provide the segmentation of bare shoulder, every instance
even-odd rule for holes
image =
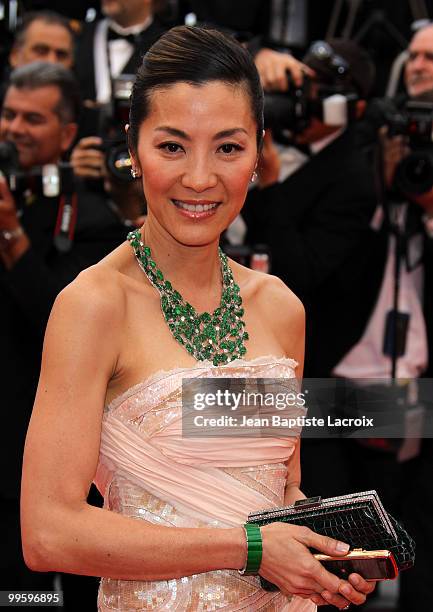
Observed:
[[[235,264],[232,268],[241,287],[241,291],[244,303],[256,325],[260,325],[265,335],[269,338],[273,338],[285,355],[294,359],[298,364],[296,372],[298,376],[302,378],[304,356],[305,334],[305,311],[302,303],[296,295],[276,276],[251,270]]]
[[[294,350],[293,343],[297,344],[296,339],[300,339],[303,345],[305,330],[305,310],[301,301],[285,284],[280,278],[267,274],[263,274],[265,278],[261,278],[258,282],[255,300],[258,308],[262,312],[262,316],[268,320],[271,327],[277,337],[280,336],[285,346],[285,350],[290,354]],[[287,338],[286,342],[282,338]]]
[[[120,281],[120,273],[100,263],[85,269],[68,285],[59,293],[56,299],[50,316],[49,327],[55,323],[56,327],[69,325],[73,327],[79,327],[83,333],[91,326],[96,330],[114,333],[116,326],[120,324],[125,311],[125,292]]]
[[[283,319],[286,323],[291,322],[294,324],[304,325],[305,319],[305,310],[301,301],[287,286],[280,278],[272,275],[265,275],[268,277],[261,281],[258,291],[257,298],[258,302],[265,308],[269,315],[278,320]]]
[[[261,310],[266,317],[270,317],[277,322],[282,322],[296,324],[303,326],[305,321],[305,310],[301,301],[287,286],[281,279],[273,275],[255,271],[240,265],[233,262],[232,267],[244,288],[245,293],[252,301],[255,307]]]

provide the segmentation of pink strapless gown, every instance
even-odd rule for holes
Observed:
[[[224,438],[192,439],[182,438],[181,421],[181,378],[203,377],[294,378],[295,361],[285,358],[262,357],[252,361],[238,360],[216,367],[209,362],[199,362],[193,367],[159,372],[112,401],[104,412],[99,463],[95,483],[104,497],[104,508],[154,524],[176,527],[204,527],[227,528],[244,524],[249,511],[283,505],[287,470],[284,463],[293,453],[297,438]],[[226,612],[243,611],[262,611],[313,612],[317,608],[311,601],[261,589],[258,576],[241,576],[236,570],[218,570],[170,580],[152,581],[135,581],[101,578],[97,607],[100,612],[150,610],[207,611],[222,609]]]

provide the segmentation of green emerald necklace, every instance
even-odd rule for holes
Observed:
[[[227,257],[219,248],[222,280],[222,293],[220,305],[211,314],[207,312],[198,314],[192,305],[184,300],[180,293],[174,289],[169,281],[164,279],[163,274],[151,256],[150,248],[143,243],[139,228],[128,234],[128,238],[140,266],[152,285],[157,289],[160,295],[161,307],[164,317],[173,336],[198,361],[211,360],[216,365],[227,363],[245,355],[246,350],[244,343],[249,337],[242,319],[244,312],[239,286],[234,282],[232,271],[228,263]]]

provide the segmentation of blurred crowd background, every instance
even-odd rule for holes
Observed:
[[[388,510],[402,520],[417,542],[416,568],[402,574],[388,601],[382,588],[366,604],[367,609],[409,612],[433,609],[432,561],[433,533],[432,440],[420,434],[429,398],[416,397],[416,381],[433,376],[433,51],[433,0],[178,0],[0,1],[0,173],[0,318],[3,358],[0,372],[4,431],[1,455],[0,511],[4,536],[0,567],[1,589],[63,589],[66,610],[83,609],[82,602],[96,601],[97,578],[31,573],[22,561],[19,531],[19,488],[23,443],[37,384],[45,326],[55,297],[82,270],[98,261],[145,221],[146,205],[141,183],[132,177],[125,132],[133,77],[143,55],[165,30],[178,24],[213,26],[237,38],[254,57],[265,92],[265,140],[255,181],[241,214],[223,236],[222,246],[231,257],[253,268],[279,276],[303,301],[307,316],[305,377],[337,379],[345,390],[338,398],[336,412],[345,416],[349,394],[361,387],[364,395],[392,385],[396,403],[404,406],[402,439],[303,440],[302,488],[307,495],[330,496],[376,488]],[[96,505],[101,500],[93,488],[88,499]]]

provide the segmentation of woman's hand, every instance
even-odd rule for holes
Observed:
[[[333,594],[325,590],[320,595],[316,594],[309,598],[318,606],[325,605],[333,605],[340,609],[346,609],[350,604],[359,605],[364,603],[368,594],[369,594],[375,589],[376,583],[374,582],[368,582],[362,578],[359,574],[353,573],[348,576],[349,583],[344,580],[340,580],[339,594]]]
[[[313,548],[332,556],[343,556],[350,550],[348,545],[318,534],[308,528],[276,522],[261,528],[263,543],[263,554],[260,575],[278,586],[283,593],[297,595],[304,598],[310,598],[318,605],[331,604],[341,609],[351,603],[358,605],[364,602],[367,594],[374,589],[374,585],[367,583],[358,575],[352,574],[349,582],[341,579],[327,571],[314,557],[308,549]]]

